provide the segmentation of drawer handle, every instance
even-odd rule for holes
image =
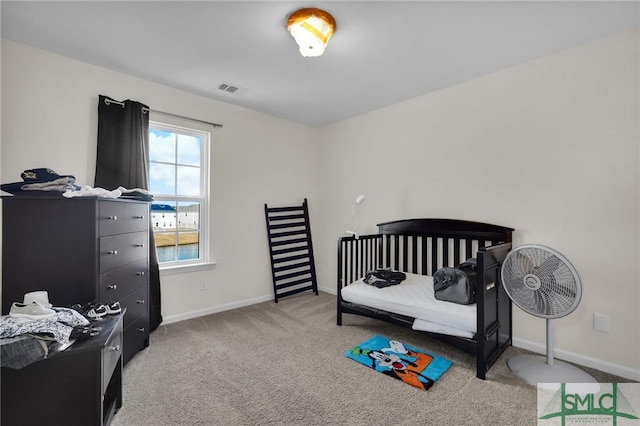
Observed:
[[[114,290],[117,289],[117,285],[115,284],[111,285],[108,285],[108,289]]]
[[[144,219],[145,217],[144,215],[140,215],[138,216],[134,216],[134,219]]]
[[[135,302],[138,304],[144,304],[145,302],[145,300],[144,299],[140,299]]]
[[[112,255],[116,255],[118,254],[117,250],[111,250],[107,252],[109,253],[108,254]]]
[[[137,331],[143,333],[145,330],[145,328],[143,327],[141,327],[137,329]]]
[[[118,352],[120,351],[120,345],[117,345],[109,347],[109,349],[113,351]]]
[[[143,271],[139,271],[141,272],[137,272],[136,275],[140,276],[144,276],[145,274],[145,272]]]
[[[107,219],[110,220],[117,221],[117,219],[118,219],[116,215],[112,215],[114,216],[108,216]]]
[[[134,247],[144,247],[144,243],[139,243],[134,245],[136,246]]]

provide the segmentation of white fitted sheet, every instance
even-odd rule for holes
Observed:
[[[383,288],[379,288],[365,283],[361,279],[341,289],[341,297],[346,301],[411,317],[421,320],[414,328],[423,330],[427,327],[437,328],[443,331],[427,330],[452,335],[459,335],[449,328],[465,332],[463,337],[471,337],[475,334],[477,326],[476,311],[476,304],[464,305],[443,301],[435,299],[432,276],[428,276],[406,273],[406,279],[399,284]],[[436,325],[429,325],[424,322],[436,323]]]

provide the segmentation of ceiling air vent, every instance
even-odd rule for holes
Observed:
[[[236,95],[240,95],[245,93],[249,90],[230,83],[222,81],[218,86],[218,89],[228,93]]]

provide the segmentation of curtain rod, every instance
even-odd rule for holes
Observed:
[[[172,113],[163,111],[155,110],[145,107],[143,107],[143,113],[146,113],[150,111],[159,113],[179,118],[181,118],[210,125],[221,128],[224,126],[221,124],[193,118]],[[117,104],[123,107],[126,106],[124,102],[115,101],[107,98],[105,98],[104,101],[106,105]]]

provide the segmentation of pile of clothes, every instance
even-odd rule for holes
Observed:
[[[3,184],[0,185],[1,190],[15,196],[61,195],[67,198],[82,197],[121,198],[149,201],[153,201],[153,195],[147,190],[138,188],[128,189],[121,186],[112,190],[108,190],[103,188],[77,185],[75,176],[69,175],[60,175],[49,168],[35,168],[33,169],[24,170],[21,174],[22,181]]]
[[[383,269],[378,269],[367,272],[363,280],[367,284],[380,288],[388,287],[394,285],[400,284],[404,280],[406,279],[406,274],[402,272],[393,270],[389,268]]]
[[[0,356],[1,366],[15,369],[22,368],[36,361],[46,358],[52,350],[61,351],[65,349],[77,340],[83,340],[96,336],[102,328],[89,321],[94,317],[84,315],[76,309],[60,307],[53,307],[49,300],[47,291],[34,291],[24,295],[23,302],[13,302],[8,315],[0,316]]]
[[[60,175],[48,168],[27,169],[21,173],[22,182],[15,182],[0,185],[0,189],[13,195],[34,195],[51,194],[56,192],[63,193],[67,191],[76,191],[82,189],[75,184],[75,177],[70,175]]]

